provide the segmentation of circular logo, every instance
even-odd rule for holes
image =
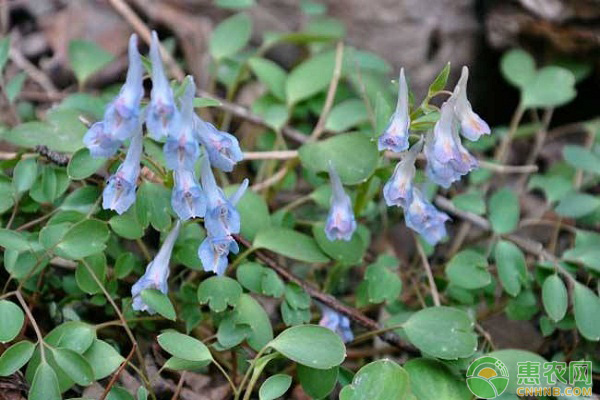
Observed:
[[[467,385],[470,391],[476,396],[483,399],[493,399],[501,395],[507,388],[509,381],[508,371],[506,365],[500,360],[496,358],[488,356],[483,356],[473,361],[470,365],[467,371],[466,378]]]

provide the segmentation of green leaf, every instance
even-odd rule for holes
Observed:
[[[264,347],[267,343],[273,339],[273,332],[270,320],[262,306],[251,296],[246,294],[242,294],[234,308],[234,310],[230,316],[230,322],[236,325],[245,325],[251,328],[246,337],[247,342],[254,350],[258,351]],[[220,332],[222,323],[219,327]]]
[[[84,357],[72,350],[64,348],[56,348],[51,350],[55,361],[62,371],[78,385],[87,386],[93,383],[94,379],[94,374],[92,368]]]
[[[95,338],[92,344],[83,354],[83,356],[91,366],[93,371],[93,380],[99,380],[105,378],[114,372],[125,360],[111,345],[104,341]]]
[[[575,77],[569,70],[555,66],[549,66],[543,68],[538,71],[533,78],[529,78],[522,91],[522,105],[526,108],[557,107],[568,103],[576,97],[575,83]]]
[[[259,232],[256,236],[253,243],[253,247],[258,249],[263,248],[296,260],[312,263],[324,263],[329,261],[328,257],[322,253],[314,239],[306,235],[290,229],[277,227],[273,227]]]
[[[136,260],[135,256],[131,253],[121,253],[117,258],[115,262],[114,269],[115,278],[122,279],[128,276],[133,270],[136,264]]]
[[[6,97],[10,103],[14,103],[14,102],[21,91],[25,82],[27,76],[24,72],[20,72],[7,82],[5,88]]]
[[[294,68],[289,74],[286,83],[286,96],[288,105],[293,105],[314,95],[322,91],[328,87],[333,77],[333,72],[335,64],[335,54],[332,50],[328,52],[322,53],[310,58]]]
[[[242,289],[239,283],[235,280],[225,276],[214,276],[205,280],[199,285],[197,293],[198,301],[202,304],[208,303],[211,310],[215,312],[220,312],[225,311],[228,305],[232,306],[236,304],[242,293]]]
[[[345,132],[354,127],[364,122],[368,121],[368,115],[366,107],[363,101],[358,99],[348,99],[334,106],[331,110],[326,120],[325,129],[334,132]]]
[[[41,362],[37,368],[30,388],[28,400],[61,400],[61,396],[59,386],[57,375],[51,366],[45,362]]]
[[[377,93],[375,104],[375,130],[373,133],[373,137],[377,137],[384,131],[387,126],[389,122],[390,117],[392,114],[392,108],[390,104],[382,93]]]
[[[486,206],[482,191],[470,191],[469,192],[457,195],[452,198],[452,202],[455,207],[460,210],[470,212],[479,215],[485,214],[486,210]]]
[[[33,186],[30,191],[30,195],[32,199],[39,203],[52,203],[68,189],[69,184],[69,180],[64,170],[50,166],[44,166],[41,173],[37,178]]]
[[[548,176],[536,174],[530,178],[528,186],[529,189],[539,189],[543,191],[548,202],[554,202],[561,199],[566,195],[573,191],[573,187],[572,180],[562,176],[558,176],[554,175]]]
[[[385,359],[369,363],[360,369],[353,379],[352,384],[344,387],[340,393],[339,400],[402,400],[407,399],[410,392],[409,375],[404,369],[394,362],[390,360]]]
[[[100,293],[103,289],[98,285],[97,281],[104,285],[106,281],[106,277],[107,261],[104,253],[99,253],[99,254],[88,257],[78,264],[75,274],[76,282],[80,289],[89,294],[93,294]]]
[[[518,363],[524,363],[528,362],[533,363],[538,363],[543,366],[546,361],[545,359],[537,354],[524,350],[510,349],[501,350],[492,352],[487,355],[498,359],[504,363],[508,371],[509,383],[504,394],[502,395],[515,394],[518,388],[523,386],[517,382],[520,375],[518,372]],[[541,386],[547,386],[544,375],[541,373]]]
[[[274,62],[263,58],[253,57],[248,60],[249,67],[256,76],[260,82],[262,82],[276,98],[282,101],[286,99],[285,87],[287,76],[286,71]]]
[[[245,262],[237,267],[236,272],[236,278],[241,285],[248,290],[254,293],[262,293],[262,280],[265,269],[261,264],[254,262]]]
[[[600,320],[598,317],[600,314],[600,298],[591,290],[587,287],[575,281],[572,297],[575,320],[577,327],[582,336],[591,341],[600,341]]]
[[[366,249],[359,234],[353,235],[350,241],[338,240],[330,241],[327,237],[324,231],[325,223],[321,222],[314,225],[312,229],[313,236],[321,249],[327,255],[333,259],[338,261],[346,265],[353,265],[360,262]]]
[[[31,251],[32,247],[31,243],[27,240],[23,234],[19,232],[0,228],[0,246],[5,248],[7,250],[13,250],[18,252],[22,252]]]
[[[147,400],[149,395],[148,391],[144,386],[140,386],[137,391],[137,395],[136,396],[137,400]]]
[[[105,164],[107,159],[103,157],[92,157],[87,148],[81,148],[75,152],[71,158],[67,167],[67,172],[69,177],[74,180],[82,180],[92,175]]]
[[[10,36],[6,36],[1,39],[0,40],[0,75],[2,75],[4,68],[9,57],[10,43]]]
[[[428,97],[432,96],[439,91],[444,89],[446,85],[449,75],[451,67],[450,61],[448,62],[436,77],[429,87],[428,92]]]
[[[88,185],[79,188],[69,194],[64,200],[60,206],[60,209],[66,211],[75,211],[82,214],[89,214],[97,204],[96,203],[101,195],[100,187]]]
[[[536,68],[535,61],[531,55],[525,51],[520,49],[512,49],[503,54],[500,64],[500,67],[502,74],[507,81],[513,85],[521,89],[525,87],[535,78],[536,72]]]
[[[10,301],[4,300],[0,300],[0,320],[2,323],[0,326],[0,343],[4,343],[12,341],[19,333],[22,328],[24,321],[24,314],[20,307]]]
[[[216,107],[220,107],[222,104],[219,100],[211,98],[200,98],[198,97],[193,99],[193,107],[195,108]]]
[[[212,362],[212,360],[207,360],[199,362],[195,361],[184,360],[176,357],[170,357],[164,365],[164,368],[173,370],[177,371],[184,370],[194,371],[198,371],[202,369]]]
[[[482,255],[472,250],[463,250],[453,256],[447,265],[446,270],[446,274],[451,283],[463,288],[470,289],[477,289],[487,286],[491,281],[491,276],[488,270],[488,260]]]
[[[395,257],[393,260],[393,266],[390,268],[379,260],[367,267],[365,274],[364,282],[366,282],[367,288],[368,299],[371,304],[378,304],[385,301],[390,303],[396,300],[400,294],[402,289],[402,282],[400,279],[397,269],[399,262]]]
[[[93,343],[96,338],[96,331],[94,327],[88,324],[78,321],[70,321],[62,324],[52,330],[45,338],[47,343],[55,347],[62,347],[70,349],[82,355]]]
[[[171,355],[185,360],[199,362],[210,360],[212,360],[212,356],[208,348],[200,341],[190,336],[173,331],[167,331],[158,336],[157,340],[160,346]]]
[[[542,287],[542,297],[544,308],[549,317],[554,321],[557,322],[563,319],[566,313],[568,305],[568,293],[564,283],[557,273],[546,278]]]
[[[600,174],[600,156],[585,147],[577,145],[567,145],[563,147],[563,156],[566,162],[577,169],[596,174]]]
[[[417,400],[428,400],[437,398],[447,400],[468,400],[472,399],[472,395],[462,380],[459,380],[445,365],[438,361],[430,359],[419,358],[408,361],[404,366],[410,377],[410,387]]]
[[[55,248],[55,252],[60,256],[69,259],[80,259],[101,252],[105,249],[109,234],[108,228],[105,223],[99,220],[92,219],[88,219],[73,225],[65,234]]]
[[[31,341],[24,340],[14,344],[3,352],[0,356],[0,376],[10,376],[24,366],[31,358],[36,347]]]
[[[562,197],[555,209],[556,213],[562,216],[572,218],[579,218],[587,215],[597,210],[600,206],[600,197],[584,193],[572,192]]]
[[[141,295],[143,302],[162,316],[170,320],[175,321],[176,319],[176,313],[174,308],[168,296],[156,289],[146,289],[141,291]]]
[[[111,62],[115,58],[112,54],[106,51],[93,42],[81,40],[72,40],[69,44],[68,52],[70,65],[74,72],[80,85],[83,85],[89,77],[102,69]]]
[[[234,55],[246,46],[250,39],[252,31],[252,22],[249,16],[243,13],[239,13],[223,21],[217,26],[213,32],[209,42],[209,50],[211,55],[217,60]]]
[[[514,231],[517,227],[520,215],[520,207],[518,198],[512,190],[507,188],[503,188],[495,192],[491,197],[489,201],[489,220],[494,231],[499,234],[505,234]]]
[[[261,282],[261,294],[268,296],[280,298],[283,295],[285,288],[283,281],[279,277],[275,271],[271,269],[265,268],[262,275]]]
[[[26,158],[19,161],[15,167],[13,173],[13,186],[18,193],[22,193],[29,190],[33,185],[37,177],[38,169],[37,162],[37,158]]]
[[[264,198],[251,190],[247,190],[237,204],[236,208],[240,214],[241,230],[241,235],[249,240],[253,240],[258,232],[269,227],[270,225],[270,218],[267,204]],[[239,184],[226,187],[225,192],[228,196],[233,194],[239,187]]]
[[[306,309],[310,308],[311,302],[311,298],[301,286],[295,283],[287,283],[285,290],[285,297],[286,301],[292,308],[297,309]]]
[[[329,369],[342,363],[345,357],[345,346],[337,334],[326,328],[315,325],[299,325],[285,330],[269,343],[269,346],[281,353],[288,358],[300,364],[318,369]]]
[[[355,132],[342,135],[337,135],[325,140],[314,143],[305,143],[299,150],[299,156],[303,166],[309,170],[315,172],[323,172],[328,171],[328,165],[330,160],[344,184],[354,185],[366,181],[374,172],[378,163],[379,155],[376,144],[367,136],[360,132]],[[353,157],[347,157],[350,153]]]
[[[411,343],[424,353],[435,357],[448,360],[469,357],[474,353],[477,347],[477,336],[473,331],[474,324],[465,311],[454,308],[441,306],[422,309],[411,316],[404,324],[404,330]]]
[[[284,374],[277,374],[268,378],[261,386],[259,390],[259,400],[274,400],[282,396],[290,388],[292,381],[291,376]]]
[[[126,212],[120,215],[115,215],[108,221],[111,228],[117,235],[126,239],[134,240],[143,237],[145,230],[145,226],[142,225],[138,219],[138,215],[136,209],[135,205],[129,208]]]
[[[171,218],[169,212],[171,208],[170,203],[171,195],[171,191],[162,185],[156,184],[147,181],[141,184],[136,194],[137,199],[135,204],[138,221],[145,227],[149,222],[156,230],[163,231],[167,231],[171,226]]]
[[[505,291],[512,296],[517,296],[520,292],[522,283],[525,281],[527,272],[525,256],[519,248],[511,242],[500,240],[496,245],[494,256],[496,262],[496,266],[501,283]]]
[[[337,382],[339,367],[334,367],[326,370],[313,368],[299,364],[296,368],[297,373],[297,377],[305,393],[315,399],[323,399],[333,391]]]
[[[244,9],[249,8],[255,5],[255,0],[215,0],[215,5],[221,8],[230,9]]]

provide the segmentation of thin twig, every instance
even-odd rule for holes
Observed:
[[[60,93],[51,80],[43,71],[39,69],[24,56],[16,46],[11,46],[9,54],[11,60],[29,76],[34,82],[38,83],[48,96],[55,97]]]
[[[416,235],[413,235],[420,257],[428,279],[431,293],[433,300],[435,306],[439,306],[441,305],[439,293],[432,273],[431,267],[428,260],[423,248]]]
[[[19,290],[14,292],[14,293],[25,312],[36,334],[37,339],[39,344],[40,352],[41,357],[44,362],[45,360],[45,350],[43,340],[43,336],[39,327],[29,308],[29,307]]]
[[[172,400],[176,400],[178,399],[183,386],[183,384],[185,380],[186,371],[183,371],[181,374],[176,388],[171,399]]]
[[[111,389],[114,385],[127,364],[128,364],[136,350],[137,344],[133,342],[132,348],[127,357],[121,364],[117,370],[111,378],[99,400],[105,400],[108,395]]]

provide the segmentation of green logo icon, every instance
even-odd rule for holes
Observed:
[[[467,385],[471,392],[476,396],[483,399],[493,399],[501,395],[506,389],[509,382],[508,371],[506,366],[503,362],[496,358],[488,356],[484,356],[477,359],[471,363],[467,371]]]

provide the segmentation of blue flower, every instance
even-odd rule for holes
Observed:
[[[111,133],[106,131],[104,121],[100,121],[93,124],[88,130],[84,136],[83,141],[85,145],[89,150],[90,154],[94,157],[112,157],[122,145],[122,141],[115,139]]]
[[[409,148],[409,136],[410,118],[409,113],[408,90],[403,68],[401,68],[399,78],[399,89],[396,109],[383,133],[378,139],[378,150],[390,150],[394,152],[401,152]]]
[[[181,108],[181,112],[178,123],[173,125],[171,131],[169,131],[165,145],[163,150],[165,155],[166,165],[169,169],[178,170],[183,169],[190,170],[194,170],[194,165],[199,156],[200,151],[198,142],[196,140],[193,133],[194,128],[193,117],[194,113],[193,102],[195,91],[195,85],[192,77],[188,77],[186,87],[180,103]]]
[[[228,265],[228,255],[230,251],[236,254],[239,252],[239,246],[233,237],[229,235],[226,236],[216,237],[209,235],[204,240],[199,247],[198,252],[198,256],[202,263],[204,271],[213,272],[218,275],[223,275]]]
[[[173,228],[166,238],[154,259],[149,263],[143,276],[133,285],[131,290],[133,301],[132,306],[134,310],[141,311],[146,311],[152,315],[156,312],[142,301],[141,292],[146,289],[156,289],[160,291],[164,294],[167,294],[168,290],[169,263],[174,245],[179,233],[182,222],[178,220]]]
[[[193,172],[186,170],[178,170],[174,172],[174,187],[172,191],[171,204],[173,209],[181,220],[185,220],[196,217],[204,217],[206,210],[206,198],[202,189],[196,180]]]
[[[453,96],[457,99],[454,106],[455,113],[461,124],[461,132],[464,137],[472,141],[477,141],[483,134],[490,134],[491,131],[489,125],[473,111],[470,103],[467,98],[467,84],[469,72],[468,68],[465,65],[462,70],[461,76],[454,90]]]
[[[350,324],[348,317],[342,315],[330,308],[320,303],[317,303],[322,311],[322,316],[319,322],[319,325],[327,328],[339,335],[342,339],[344,343],[350,342],[354,339],[354,335],[351,329]]]
[[[166,77],[160,53],[160,45],[157,34],[153,30],[150,51],[150,57],[152,64],[152,83],[151,100],[147,110],[146,123],[149,134],[153,139],[158,140],[168,135],[174,128],[179,117],[172,90]]]
[[[395,206],[406,207],[412,200],[413,180],[416,172],[415,163],[416,158],[423,146],[422,138],[406,153],[396,166],[392,175],[384,186],[383,191],[384,198],[388,206]]]
[[[237,138],[229,133],[220,131],[211,124],[204,121],[196,115],[194,117],[196,135],[207,151],[211,164],[215,167],[227,172],[231,172],[236,163],[243,159],[243,155]]]
[[[329,174],[332,190],[331,204],[325,227],[325,233],[329,241],[340,240],[350,241],[357,226],[352,208],[352,204],[350,198],[345,192],[341,181],[331,162],[329,162]]]
[[[434,132],[427,135],[425,146],[425,153],[427,160],[426,172],[429,179],[447,189],[454,182],[478,166],[477,160],[462,146],[458,133],[458,127],[454,112],[454,100],[451,99],[442,105],[440,118],[434,127]]]
[[[405,221],[407,226],[420,234],[429,244],[434,245],[446,236],[445,222],[450,219],[448,215],[438,210],[427,200],[419,189],[416,186],[413,190],[412,200],[410,204],[405,210]]]
[[[133,137],[126,155],[124,162],[120,165],[115,174],[109,178],[106,186],[103,191],[103,208],[115,210],[119,215],[128,210],[131,205],[135,202],[136,183],[140,172],[140,164],[143,147],[141,129]]]

